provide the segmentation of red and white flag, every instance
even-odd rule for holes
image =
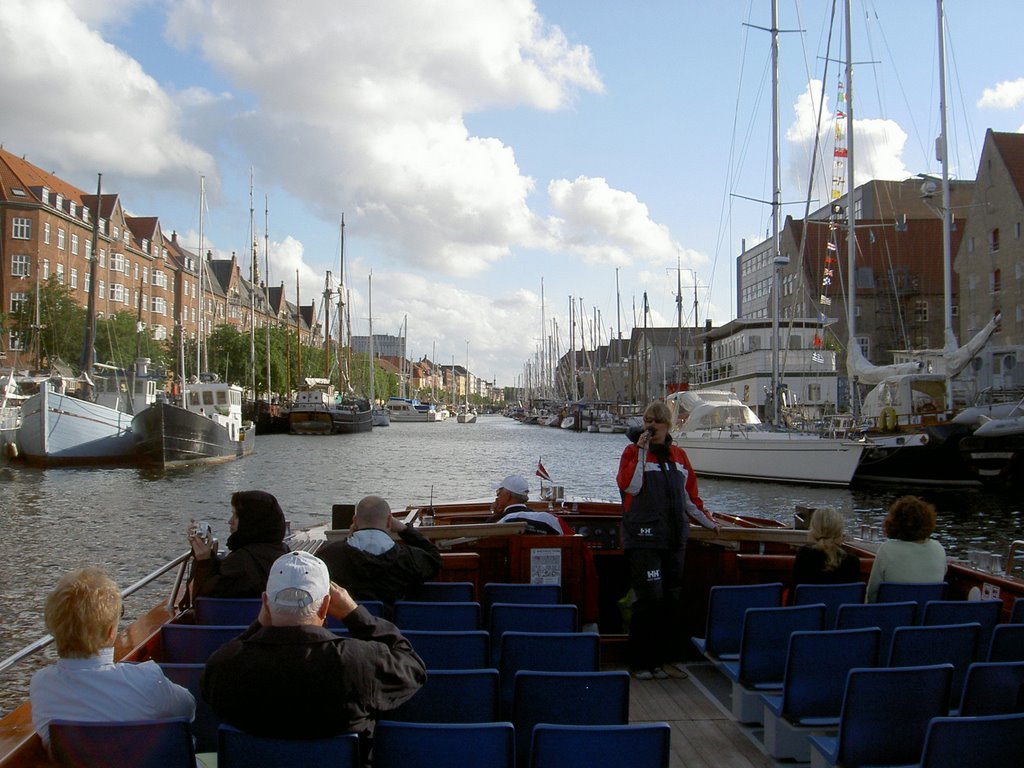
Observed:
[[[550,476],[541,461],[539,459],[537,469],[535,474],[544,480],[551,482]]]

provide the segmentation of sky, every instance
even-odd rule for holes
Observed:
[[[735,256],[771,231],[771,166],[769,1],[616,0],[305,0],[299,3],[246,0],[3,0],[0,4],[0,145],[89,192],[102,171],[104,192],[118,192],[130,215],[159,217],[163,230],[194,250],[199,247],[200,178],[205,189],[202,242],[220,258],[246,254],[254,225],[262,275],[274,284],[284,283],[289,300],[320,305],[328,269],[339,280],[342,218],[351,334],[369,331],[371,272],[373,332],[396,334],[407,323],[408,357],[461,365],[498,386],[519,384],[546,336],[563,355],[570,347],[570,306],[575,308],[574,348],[589,348],[643,325],[643,296],[647,296],[650,326],[675,325],[680,285],[684,324],[723,323],[735,317]],[[853,96],[857,183],[941,172],[933,150],[940,123],[935,0],[853,0]],[[946,0],[950,165],[953,178],[974,178],[985,130],[1024,131],[1024,59],[1019,54],[1020,0]],[[832,123],[816,127],[817,104],[824,92],[826,117],[834,114],[843,48],[842,13],[832,19],[831,3],[779,0],[782,215],[803,216],[814,135],[831,136]],[[819,170],[810,208],[820,208],[828,193]]]

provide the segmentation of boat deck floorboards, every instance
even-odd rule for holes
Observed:
[[[761,729],[741,726],[730,716],[730,684],[709,662],[686,664],[689,675],[687,679],[670,678],[659,680],[640,681],[632,679],[630,685],[630,722],[666,721],[672,727],[670,768],[769,768],[800,765],[791,761],[778,762],[765,753],[760,735]]]

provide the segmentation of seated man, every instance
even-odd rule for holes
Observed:
[[[217,650],[208,661],[201,679],[201,694],[222,721],[251,734],[277,738],[324,738],[352,731],[366,738],[372,733],[374,713],[393,709],[413,696],[426,679],[425,665],[392,623],[374,617],[357,605],[345,590],[330,582],[326,565],[314,555],[295,550],[281,557],[272,565],[258,620],[240,635]],[[328,614],[344,622],[351,636],[341,637],[322,626]]]
[[[344,541],[331,542],[318,549],[317,554],[327,565],[332,581],[344,587],[354,600],[379,600],[385,604],[385,616],[390,616],[395,601],[403,598],[409,589],[435,577],[441,568],[441,557],[436,545],[418,531],[392,516],[388,503],[380,496],[363,497],[356,506],[349,537]],[[390,534],[396,533],[400,539],[397,543]]]
[[[59,658],[56,664],[42,668],[33,675],[30,686],[33,726],[49,750],[49,722],[55,719],[108,722],[186,717],[192,719],[195,713],[195,699],[186,689],[169,681],[155,661],[148,661],[138,664],[113,662],[114,646],[122,610],[122,600],[116,584],[99,568],[86,568],[63,576],[45,601],[45,620],[47,628],[54,638]]]
[[[493,514],[486,522],[499,522],[503,523],[521,521],[527,524],[526,533],[545,535],[573,535],[573,531],[559,518],[549,512],[532,510],[526,505],[529,498],[529,484],[522,475],[508,475],[496,488],[496,498],[492,506]]]

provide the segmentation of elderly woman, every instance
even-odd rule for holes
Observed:
[[[49,749],[49,722],[56,719],[99,722],[129,721],[179,717],[194,718],[195,700],[186,689],[169,681],[155,661],[148,661],[138,664],[113,662],[114,646],[123,603],[117,585],[99,568],[87,568],[64,575],[47,598],[45,605],[45,624],[54,638],[59,658],[56,664],[42,668],[34,674],[30,686],[33,726]]]
[[[935,583],[943,581],[947,565],[945,551],[941,544],[930,537],[936,526],[936,511],[933,505],[916,496],[907,495],[899,498],[891,506],[883,525],[883,530],[889,540],[882,543],[877,551],[867,586],[867,602],[875,602],[879,586],[883,582],[922,583]]]
[[[800,548],[796,553],[791,583],[793,586],[804,583],[815,584],[834,584],[858,581],[860,565],[858,556],[843,549],[844,533],[844,516],[834,508],[818,508],[812,516],[808,532],[810,543]]]
[[[231,496],[232,514],[229,521],[230,535],[227,541],[229,553],[224,557],[218,557],[214,543],[200,532],[190,531],[189,539],[195,558],[193,573],[193,597],[258,598],[264,591],[270,567],[277,558],[289,551],[283,543],[286,527],[282,509],[274,496],[264,491],[239,491]]]

